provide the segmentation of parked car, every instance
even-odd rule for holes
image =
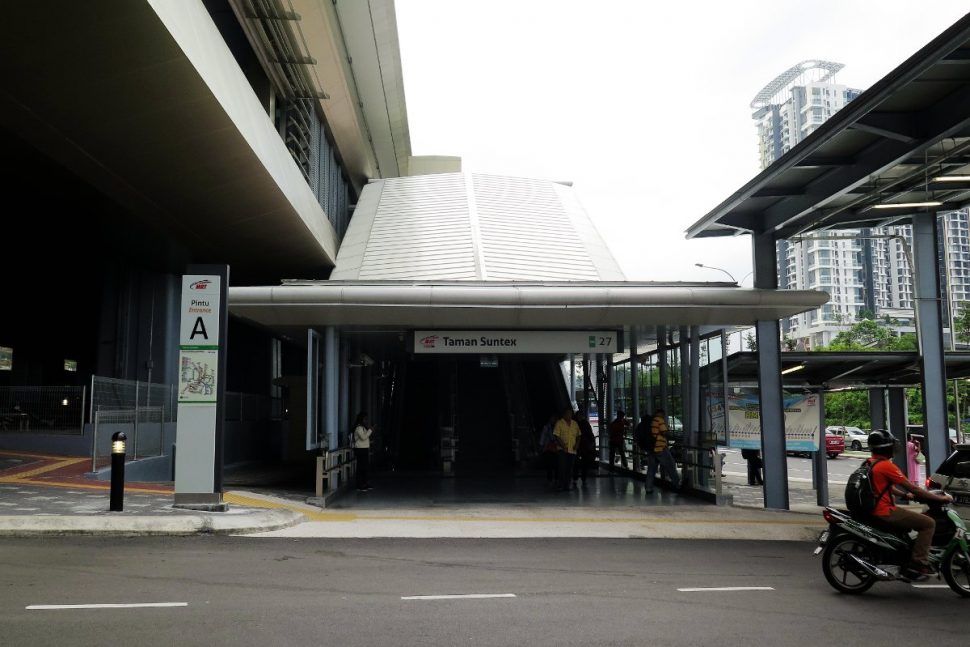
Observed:
[[[966,521],[970,521],[970,444],[959,444],[953,452],[926,481],[926,488],[931,489],[938,489],[945,486],[947,492],[954,497],[953,509]]]
[[[853,451],[860,451],[868,449],[868,434],[859,427],[851,426],[828,426],[826,429],[826,434],[832,434],[837,435],[843,438],[846,449]]]
[[[845,451],[845,442],[843,436],[836,434],[831,434],[826,432],[824,451],[829,459],[835,459]],[[786,454],[790,456],[800,456],[810,458],[812,452],[787,451]]]

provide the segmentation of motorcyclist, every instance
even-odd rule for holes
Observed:
[[[901,574],[912,579],[924,579],[933,572],[929,559],[929,552],[935,528],[935,522],[931,517],[896,506],[894,496],[947,503],[954,499],[948,494],[937,495],[912,483],[891,460],[898,442],[888,431],[877,429],[870,433],[867,441],[872,455],[868,460],[872,465],[872,486],[877,500],[872,515],[885,525],[902,530],[915,530],[919,533],[912,550],[912,561],[901,570]]]

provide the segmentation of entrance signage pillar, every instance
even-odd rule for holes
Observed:
[[[333,451],[339,448],[339,394],[338,390],[339,374],[339,342],[336,328],[328,325],[323,331],[323,352],[324,356],[323,369],[323,435],[327,440],[327,449]]]
[[[225,265],[190,265],[183,277],[182,287],[179,350],[178,411],[176,433],[175,483],[174,506],[182,508],[216,511],[226,510],[222,497],[222,479],[228,309],[226,296],[230,268]]]
[[[813,484],[816,490],[817,500],[817,505],[821,506],[825,506],[829,505],[829,500],[827,466],[827,455],[825,449],[825,416],[824,393],[823,389],[817,390],[819,417],[820,443],[818,451],[813,452]]]

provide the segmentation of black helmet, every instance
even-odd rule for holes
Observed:
[[[868,444],[869,448],[873,453],[890,456],[893,454],[897,441],[888,431],[881,429],[876,429],[871,432],[868,437]]]

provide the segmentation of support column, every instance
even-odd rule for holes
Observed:
[[[889,431],[898,442],[893,461],[902,472],[907,475],[906,444],[906,430],[907,418],[905,389],[900,387],[887,388],[889,409]],[[927,473],[931,473],[928,468],[927,463]]]
[[[666,326],[657,326],[658,356],[658,362],[659,400],[658,404],[651,407],[650,414],[657,408],[669,409],[668,394],[668,381],[667,344],[667,333]]]
[[[820,389],[817,392],[819,408],[819,450],[813,453],[813,479],[817,497],[817,505],[821,506],[825,506],[829,505],[829,501],[827,467],[827,457],[825,443],[825,411],[824,390]]]
[[[349,443],[350,439],[350,393],[349,389],[350,375],[349,363],[350,359],[350,345],[345,339],[339,344],[338,391],[338,428],[339,446],[343,447]]]
[[[678,328],[678,347],[680,380],[681,414],[682,432],[686,439],[692,427],[690,393],[690,359],[689,336],[689,328],[683,326]],[[673,413],[666,409],[668,417]]]
[[[943,328],[940,301],[940,285],[938,269],[938,238],[935,212],[913,215],[913,245],[915,269],[914,276],[920,354],[921,358],[921,380],[926,441],[924,445],[927,473],[931,473],[949,454],[946,378],[943,350]]]
[[[629,412],[634,430],[640,421],[641,411],[639,393],[639,362],[637,353],[638,341],[635,327],[631,328],[630,365],[631,377],[630,381],[631,395],[631,411]],[[639,472],[641,468],[640,454],[638,449],[635,445],[631,452],[633,470]]]
[[[725,447],[730,447],[729,409],[729,370],[728,366],[729,340],[725,330],[721,329],[722,356],[722,407],[724,439],[724,443]]]
[[[608,426],[615,417],[614,392],[614,375],[613,356],[607,353],[606,360],[606,390],[605,413],[600,411],[600,460],[606,462],[609,458]],[[602,432],[607,429],[607,433]]]
[[[870,420],[871,429],[887,429],[886,406],[885,397],[886,399],[886,389],[881,387],[868,388]]]
[[[689,397],[691,426],[685,430],[688,445],[700,448],[703,423],[703,412],[700,383],[700,328],[696,325],[690,327],[690,353],[689,376]]]
[[[758,360],[758,379],[764,477],[765,508],[789,509],[787,462],[785,450],[784,405],[781,382],[780,336],[778,320],[756,320],[756,332]],[[777,260],[775,240],[771,232],[752,235],[753,250],[754,288],[777,290]]]
[[[569,355],[570,369],[570,391],[568,399],[571,407],[576,397],[576,364],[574,355]]]
[[[338,383],[339,379],[339,345],[336,327],[329,326],[324,329],[323,336],[323,352],[324,358],[322,391],[323,395],[323,436],[326,440],[328,449],[332,451],[339,447],[339,419],[338,415],[339,405]]]

